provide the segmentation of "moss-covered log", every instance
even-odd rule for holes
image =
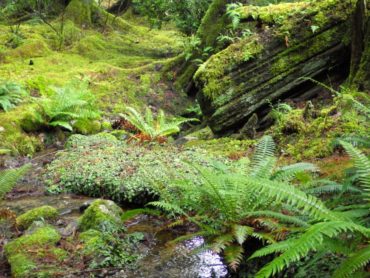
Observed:
[[[319,79],[332,73],[348,69],[350,57],[349,37],[348,32],[350,25],[349,19],[354,7],[354,1],[350,0],[342,1],[315,1],[308,6],[306,2],[291,4],[287,3],[263,7],[245,6],[240,8],[240,12],[242,21],[253,21],[258,31],[248,38],[242,39],[231,45],[226,49],[214,55],[205,63],[201,66],[195,75],[195,80],[199,90],[198,99],[213,131],[220,134],[226,131],[234,131],[243,126],[254,113],[258,113],[258,118],[262,119],[271,103],[304,93],[309,87],[310,82],[300,77],[307,77]]]
[[[192,61],[203,56],[203,49],[210,47],[214,47],[216,43],[217,38],[222,30],[225,26],[227,22],[227,17],[225,16],[226,6],[229,1],[225,0],[213,0],[201,22],[196,35],[200,40],[200,44],[198,48],[194,50],[193,56],[191,60],[184,61],[180,71],[179,76],[177,80],[177,87],[182,89],[189,94],[194,87],[193,78],[194,73],[198,70],[198,65]]]

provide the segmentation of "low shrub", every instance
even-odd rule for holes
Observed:
[[[103,133],[91,136],[73,135],[67,143],[66,150],[59,153],[56,159],[49,166],[45,177],[51,192],[59,192],[64,191],[96,197],[108,198],[118,202],[130,202],[134,204],[144,204],[151,200],[156,199],[157,193],[155,183],[166,185],[172,180],[185,175],[197,183],[198,179],[194,169],[182,161],[204,165],[208,165],[207,155],[204,151],[193,149],[181,150],[175,147],[151,146],[132,146],[116,139],[112,135]]]

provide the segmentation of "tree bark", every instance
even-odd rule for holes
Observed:
[[[297,11],[289,17],[288,25],[282,25],[283,28],[290,27],[288,36],[278,32],[280,28],[278,24],[267,29],[262,27],[260,31],[251,36],[234,43],[224,50],[212,56],[197,72],[195,76],[195,81],[199,91],[197,97],[200,105],[209,125],[215,134],[224,134],[235,132],[245,125],[253,114],[257,114],[259,121],[257,128],[262,128],[262,121],[270,109],[271,104],[288,99],[300,97],[313,89],[314,84],[306,78],[311,78],[323,82],[328,76],[332,79],[344,81],[348,76],[351,52],[350,47],[343,42],[343,38],[348,34],[352,13],[350,0],[343,1],[329,2],[324,7],[319,0],[307,13],[306,7],[302,6],[304,13]],[[312,32],[306,22],[315,22],[319,10],[328,20],[323,22],[318,30]],[[255,26],[260,26],[259,18],[255,18]],[[266,11],[260,8],[261,15]],[[281,10],[277,8],[277,13]],[[271,6],[271,10],[275,7]]]
[[[131,6],[132,2],[131,0],[120,0],[110,7],[109,7],[107,11],[110,13],[115,14],[120,14],[126,11]]]
[[[195,52],[192,57],[190,61],[184,61],[180,71],[179,76],[176,82],[177,83],[177,87],[183,89],[186,93],[190,95],[195,88],[193,79],[194,73],[198,70],[198,65],[191,60],[197,59],[202,57],[202,50],[207,47],[214,47],[217,41],[217,38],[222,30],[225,26],[227,19],[225,15],[226,5],[231,1],[225,0],[213,0],[201,22],[196,35],[201,41],[199,48]]]
[[[370,92],[370,23],[369,10],[369,4],[364,0],[359,0],[357,3],[356,10],[353,16],[352,25],[352,47],[351,64],[351,68],[350,81],[354,88],[358,89],[358,90]]]

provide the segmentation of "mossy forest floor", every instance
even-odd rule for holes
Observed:
[[[158,30],[152,30],[148,27],[139,24],[140,20],[126,15],[129,19],[115,18],[117,24],[91,28],[86,28],[76,25],[71,20],[64,23],[64,38],[61,47],[59,43],[60,39],[54,31],[47,25],[39,22],[30,22],[21,24],[17,34],[12,33],[9,26],[0,25],[0,40],[6,43],[0,47],[0,80],[19,82],[31,92],[32,97],[39,97],[47,95],[49,86],[62,86],[76,80],[87,80],[90,88],[96,97],[104,117],[108,119],[121,112],[125,106],[142,107],[147,104],[155,108],[160,107],[170,113],[181,114],[191,104],[186,96],[174,90],[171,85],[174,73],[167,70],[181,52],[184,44],[184,37],[178,32],[170,29]],[[31,154],[42,149],[42,143],[36,135],[26,134],[20,129],[20,121],[32,105],[30,99],[8,113],[0,113],[0,148],[10,149],[21,154]],[[55,26],[61,23],[55,22]]]
[[[147,185],[155,179],[165,185],[186,175],[195,185],[199,180],[199,172],[183,161],[209,167],[212,159],[229,166],[242,168],[251,155],[259,137],[270,134],[277,144],[278,166],[301,161],[313,162],[321,170],[314,173],[315,177],[340,181],[352,163],[342,150],[332,144],[335,138],[346,135],[366,136],[369,129],[365,117],[345,106],[345,99],[338,94],[334,99],[324,88],[321,97],[309,103],[305,100],[292,102],[287,111],[281,111],[278,105],[272,109],[271,119],[274,124],[266,130],[255,130],[250,139],[236,134],[224,137],[215,136],[205,122],[198,125],[187,125],[178,137],[169,139],[165,144],[152,144],[138,145],[127,140],[128,132],[121,130],[113,130],[112,125],[127,106],[133,107],[142,112],[146,106],[156,112],[162,109],[170,116],[193,116],[201,110],[194,100],[175,86],[176,75],[188,38],[169,25],[158,31],[149,28],[144,20],[128,12],[122,17],[110,17],[106,24],[92,27],[77,24],[69,20],[64,21],[64,34],[62,39],[48,24],[33,20],[21,24],[18,31],[0,23],[0,53],[0,81],[18,82],[30,93],[20,104],[8,112],[0,111],[0,170],[31,163],[34,167],[0,203],[0,269],[0,276],[29,277],[28,273],[35,271],[37,277],[91,277],[97,273],[103,277],[151,277],[152,271],[159,276],[166,271],[170,277],[179,277],[176,272],[185,271],[184,277],[213,277],[226,277],[227,270],[220,256],[214,253],[202,253],[198,256],[179,255],[203,244],[201,237],[190,243],[196,245],[175,247],[169,253],[165,247],[167,240],[197,230],[191,225],[164,232],[168,220],[155,216],[141,216],[125,223],[123,208],[143,206],[149,201],[157,200],[159,193]],[[41,98],[50,96],[52,87],[62,87],[72,82],[86,82],[94,95],[101,114],[100,125],[94,132],[75,135],[60,129],[26,132],[21,125]],[[135,266],[135,262],[143,258],[141,269],[122,270],[127,266]],[[106,272],[104,263],[118,266]],[[62,25],[59,19],[50,23],[58,28]],[[1,221],[1,215],[8,212],[6,221]]]

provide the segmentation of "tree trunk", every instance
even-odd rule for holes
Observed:
[[[198,68],[197,64],[192,61],[202,57],[204,48],[209,47],[214,47],[217,41],[217,38],[222,30],[225,26],[227,19],[225,15],[226,5],[231,1],[225,0],[213,0],[201,22],[196,35],[200,40],[200,45],[193,55],[190,61],[184,61],[184,62],[181,68],[179,76],[176,82],[178,88],[183,89],[187,94],[191,94],[194,88],[194,84],[193,77]]]
[[[120,14],[128,10],[132,3],[132,0],[120,0],[110,7],[109,7],[107,11],[110,13],[115,14]]]
[[[74,0],[70,1],[66,9],[65,18],[71,20],[77,24],[83,26],[88,26],[92,25],[92,16],[94,8],[94,0]]]
[[[351,67],[350,83],[358,90],[370,92],[370,18],[368,15],[368,9],[366,1],[362,0],[357,1],[356,11],[354,13],[352,23],[352,44]]]

